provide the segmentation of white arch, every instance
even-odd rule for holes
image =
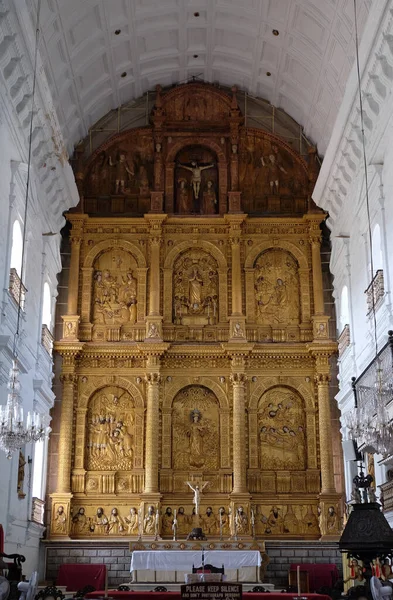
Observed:
[[[373,264],[374,273],[372,274],[374,278],[375,273],[379,270],[383,270],[383,262],[382,245],[381,232],[379,224],[375,224],[372,235],[372,244]]]
[[[348,289],[347,285],[344,285],[341,291],[340,304],[340,331],[344,330],[345,325],[349,325],[349,317],[350,319],[349,310],[349,302]]]

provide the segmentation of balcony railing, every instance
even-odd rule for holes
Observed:
[[[52,354],[53,346],[53,341],[54,341],[53,337],[51,333],[46,325],[42,325],[41,342],[42,345],[45,349],[50,355]]]
[[[27,290],[23,284],[15,268],[11,268],[10,271],[9,287],[9,291],[11,295],[14,299],[16,303],[20,305],[21,310],[24,311],[26,294]]]
[[[340,357],[344,352],[347,347],[349,347],[350,343],[350,328],[348,324],[346,324],[343,329],[338,338],[338,352]]]
[[[371,283],[365,291],[366,295],[367,303],[367,314],[370,314],[373,310],[378,308],[381,304],[383,300],[385,292],[384,287],[384,283],[383,270],[378,270],[375,275]]]

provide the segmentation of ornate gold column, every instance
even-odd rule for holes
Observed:
[[[68,218],[72,223],[72,227],[70,240],[71,244],[71,254],[68,285],[68,297],[67,314],[62,316],[63,322],[63,340],[72,341],[78,339],[78,333],[80,316],[77,314],[78,306],[79,277],[80,265],[80,254],[83,232],[84,215],[73,215]]]
[[[231,258],[232,308],[232,312],[230,318],[230,340],[234,340],[238,341],[246,339],[245,330],[245,318],[242,309],[243,302],[241,272],[241,258],[240,254],[241,232],[241,227],[245,217],[244,215],[225,215],[225,219],[230,226],[230,235],[229,239],[231,246],[231,250],[232,254]]]
[[[156,342],[162,340],[162,317],[160,313],[160,250],[162,235],[162,225],[167,215],[158,215],[150,214],[145,216],[150,226],[150,237],[149,239],[150,247],[149,292],[149,309],[148,316],[146,320],[146,341],[152,341]]]
[[[246,375],[242,372],[234,372],[230,375],[233,388],[233,493],[238,494],[247,493],[246,445],[245,416],[245,395]]]
[[[70,504],[72,496],[71,489],[71,477],[73,434],[74,400],[75,384],[77,380],[75,359],[80,348],[68,347],[62,350],[57,347],[57,351],[62,355],[63,361],[62,374],[60,378],[62,385],[61,414],[60,423],[60,431],[58,453],[58,476],[56,493],[51,495],[52,504],[51,535],[56,536],[64,536],[68,535],[70,514]]]
[[[328,326],[329,317],[325,316],[322,269],[320,251],[321,249],[321,232],[320,228],[321,216],[320,214],[309,213],[307,216],[309,223],[309,236],[311,248],[312,262],[313,293],[314,301],[314,312],[312,318],[314,339],[326,341],[329,337]]]
[[[146,395],[147,405],[146,418],[145,469],[145,484],[144,493],[159,493],[158,470],[158,440],[159,418],[159,386],[160,382],[159,365],[159,359],[151,356],[148,360],[148,371],[145,376],[146,386]]]

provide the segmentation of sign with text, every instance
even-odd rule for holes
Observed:
[[[242,585],[236,583],[216,582],[218,583],[208,582],[198,582],[200,583],[187,584],[181,586],[181,596],[182,600],[241,600],[242,596]]]

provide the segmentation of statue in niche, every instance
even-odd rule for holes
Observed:
[[[218,316],[218,271],[216,261],[206,252],[199,250],[191,250],[180,256],[174,266],[174,303],[175,323],[201,325],[216,324]]]
[[[109,156],[109,165],[115,168],[115,183],[114,194],[124,194],[126,186],[126,182],[135,175],[134,170],[130,166],[127,160],[127,154],[123,151],[119,151],[115,162],[113,162],[111,156]]]
[[[191,184],[193,191],[195,199],[198,199],[202,180],[202,171],[213,168],[216,165],[213,163],[208,165],[202,166],[198,165],[198,161],[192,161],[190,166],[184,164],[178,163],[177,166],[181,168],[189,171],[192,173],[191,180]]]
[[[260,446],[260,465],[267,465],[274,470],[292,470],[305,469],[307,452],[306,437],[304,423],[304,413],[300,396],[285,388],[273,388],[264,394],[259,404],[258,413],[259,438]]]
[[[217,211],[217,198],[214,187],[214,183],[212,180],[208,180],[203,195],[203,208],[202,210],[203,214],[215,214]]]
[[[67,523],[67,515],[66,513],[63,505],[59,505],[57,508],[54,519],[54,532],[60,534],[64,534],[66,533]]]
[[[154,535],[155,531],[156,523],[156,518],[154,508],[154,506],[149,506],[146,514],[144,518],[143,527],[144,533],[148,535]]]
[[[173,467],[177,469],[218,469],[218,451],[219,447],[218,424],[218,404],[215,395],[209,390],[201,386],[190,386],[179,392],[174,400],[173,407],[172,430],[173,440],[172,445]]]
[[[283,533],[296,534],[300,533],[299,528],[299,522],[293,510],[293,505],[287,505],[287,511],[284,517],[283,522]]]
[[[134,411],[130,395],[126,392],[117,388],[107,388],[106,393],[100,392],[91,400],[87,417],[87,448],[86,457],[88,470],[129,470],[133,468],[134,462]]]
[[[177,530],[178,534],[182,534],[187,532],[188,524],[189,520],[186,514],[185,515],[184,507],[180,506],[177,512]]]
[[[108,172],[109,160],[105,152],[102,152],[95,160],[91,168],[89,176],[87,194],[96,195],[104,195],[109,193],[108,180]]]
[[[133,259],[131,255],[124,251],[120,250],[115,253],[114,251],[107,252],[101,255],[96,262],[96,268],[94,276],[92,316],[92,320],[96,324],[119,325],[129,323],[134,324],[137,319],[137,290],[138,284],[132,268]]]
[[[178,212],[181,214],[190,214],[192,211],[191,203],[190,202],[189,191],[187,186],[187,182],[184,178],[178,179]]]
[[[311,505],[306,507],[306,512],[302,520],[303,528],[303,532],[306,534],[319,534],[320,530],[319,531],[319,526],[318,519],[315,513],[314,513]]]
[[[255,262],[255,282],[256,318],[258,324],[270,325],[276,323],[281,325],[298,324],[300,315],[299,304],[300,289],[298,267],[296,260],[286,251],[278,249],[265,251]]]
[[[280,182],[279,180],[280,176],[280,172],[287,174],[287,172],[284,168],[281,163],[281,158],[277,146],[272,146],[272,152],[266,157],[261,156],[261,161],[262,165],[266,168],[267,172],[267,176],[270,188],[270,193],[272,194],[277,193],[278,195]]]
[[[127,528],[128,534],[133,535],[137,535],[138,533],[138,525],[139,527],[138,519],[138,515],[137,511],[135,507],[131,507],[130,509],[130,513],[128,517],[125,517],[125,521],[127,525]]]

